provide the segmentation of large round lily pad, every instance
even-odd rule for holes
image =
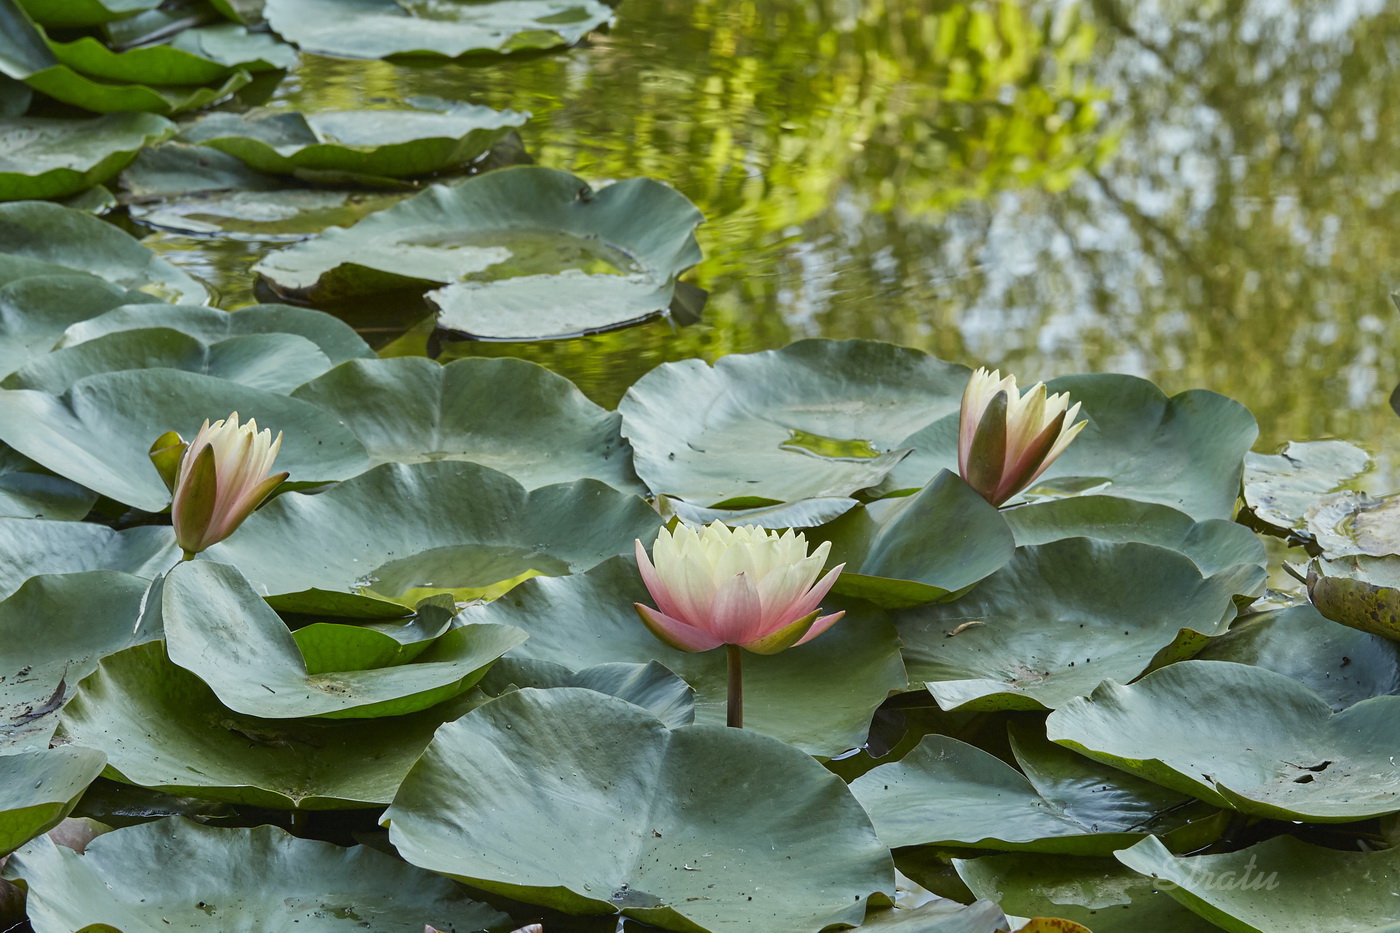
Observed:
[[[166,576],[161,591],[161,612],[170,660],[199,676],[227,707],[244,714],[271,719],[316,717],[333,718],[372,718],[418,712],[466,691],[480,679],[490,664],[526,639],[523,632],[510,626],[486,624],[452,628],[411,662],[377,669],[310,672],[296,640],[281,619],[233,567],[202,560],[177,567]]]
[[[93,276],[71,272],[67,274],[29,276],[0,285],[0,349],[0,373],[8,374],[30,362],[41,359],[51,351],[68,326],[126,305],[142,306],[157,299],[140,292],[133,292]]]
[[[342,847],[317,840],[296,838],[276,826],[218,829],[175,817],[120,829],[92,841],[82,856],[47,839],[37,840],[13,857],[5,876],[26,881],[28,906],[35,933],[101,928],[126,933],[163,933],[172,929],[251,933],[293,929],[302,933],[349,933],[372,929],[378,933],[422,933],[423,925],[465,933],[508,922],[508,918],[486,905],[470,900],[459,886],[365,846]]]
[[[1308,528],[1308,515],[1326,499],[1334,495],[1351,496],[1345,487],[1369,467],[1371,459],[1367,452],[1348,442],[1336,440],[1289,442],[1276,454],[1251,453],[1246,457],[1243,493],[1245,506],[1255,522],[1274,533],[1304,543],[1312,536]]]
[[[965,366],[941,362],[917,351],[869,341],[804,340],[776,351],[725,356],[712,366],[694,358],[660,365],[632,385],[619,405],[639,476],[655,494],[672,496],[700,506],[754,506],[813,497],[844,496],[879,483],[904,455],[898,443],[914,425],[956,411],[968,376]],[[924,487],[938,471],[934,469],[914,486]]]
[[[1174,856],[1153,838],[1117,853],[1118,860],[1139,872],[1157,879],[1157,885],[1197,914],[1231,933],[1317,933],[1386,933],[1400,927],[1400,912],[1393,879],[1400,873],[1400,849],[1365,852],[1348,852],[1311,845],[1283,835],[1236,852],[1182,858]]]
[[[567,379],[524,360],[472,358],[442,366],[421,358],[351,361],[295,391],[294,396],[327,410],[358,435],[374,463],[470,460],[509,474],[529,488],[591,476],[625,491],[642,491],[631,467],[630,449],[619,433],[620,417],[593,404]]]
[[[268,0],[264,13],[275,32],[306,50],[326,55],[361,58],[419,55],[455,57],[470,53],[507,52],[572,44],[612,19],[612,9],[597,0],[438,0]]]
[[[254,190],[227,190],[204,194],[184,195],[161,201],[130,205],[131,216],[147,227],[195,236],[217,236],[232,240],[246,240],[260,243],[293,242],[308,238],[331,226],[349,226],[370,213],[387,208],[406,196],[400,191],[337,190],[301,188],[258,188]]]
[[[724,930],[743,925],[793,933],[861,922],[869,894],[893,891],[893,865],[864,812],[841,780],[797,749],[750,731],[698,724],[671,730],[638,706],[593,691],[564,688],[514,691],[443,727],[408,776],[386,815],[392,844],[409,862],[507,896],[578,914],[621,914],[674,930]],[[763,806],[739,805],[763,787]]]
[[[136,577],[110,571],[33,577],[0,604],[0,754],[46,748],[59,719],[57,715],[82,678],[93,671],[101,657],[160,636],[141,623],[141,606],[148,583]]]
[[[205,419],[217,420],[236,410],[245,419],[256,418],[260,426],[285,433],[276,468],[290,471],[294,482],[332,481],[360,473],[366,465],[364,449],[350,432],[323,411],[307,403],[207,376],[159,368],[99,374],[80,380],[59,397],[32,390],[0,390],[0,439],[39,463],[102,494],[148,511],[160,511],[169,503],[170,495],[148,457],[151,441],[172,429],[191,439]]]
[[[285,493],[254,514],[234,536],[206,552],[210,558],[234,565],[257,586],[278,608],[306,610],[303,601],[315,601],[317,592],[336,594],[364,593],[413,606],[423,591],[449,591],[485,587],[533,572],[551,576],[579,572],[630,548],[637,537],[651,542],[659,526],[657,516],[640,498],[619,492],[593,479],[528,490],[506,475],[474,463],[441,461],[412,464],[384,464],[316,495]]]
[[[1275,819],[1326,822],[1347,822],[1400,811],[1400,771],[1391,760],[1400,735],[1400,697],[1386,696],[1365,700],[1335,715],[1324,698],[1292,678],[1260,668],[1220,661],[1186,661],[1158,670],[1130,687],[1107,681],[1088,699],[1074,700],[1053,713],[1047,722],[1048,737],[1093,758],[1220,806]]]
[[[541,688],[578,687],[593,690],[623,699],[648,711],[670,729],[694,723],[695,692],[688,683],[656,660],[645,663],[613,662],[601,664],[575,671],[563,665],[530,659],[506,659],[493,666],[481,683],[481,689],[493,696],[528,687]]]
[[[815,755],[830,756],[864,744],[873,712],[891,692],[903,688],[905,676],[894,631],[883,614],[861,603],[827,599],[824,609],[845,608],[848,614],[832,628],[808,644],[771,656],[744,656],[745,728],[775,737]],[[574,669],[618,661],[641,663],[657,659],[696,688],[696,721],[704,723],[724,723],[727,685],[724,652],[687,653],[668,647],[653,637],[637,617],[633,603],[653,604],[631,557],[620,557],[583,574],[557,579],[538,578],[527,582],[494,602],[466,609],[462,621],[506,623],[524,629],[531,638],[511,656],[553,662]]]
[[[67,742],[101,750],[108,755],[107,777],[177,795],[284,809],[346,809],[386,804],[439,725],[468,709],[458,699],[417,714],[373,720],[261,719],[229,711],[197,676],[168,661],[162,643],[153,641],[106,657],[62,711],[60,734]]]
[[[1206,578],[1189,559],[1176,551],[1140,543],[1114,543],[1085,538],[1071,538],[1020,549],[1009,563],[958,600],[902,611],[896,618],[911,682],[923,682],[943,709],[1053,709],[1089,693],[1103,680],[1137,678],[1154,664],[1190,657],[1235,617],[1236,576],[1229,572]]]
[[[1067,392],[1072,401],[1082,403],[1081,416],[1089,424],[1025,494],[1026,498],[1053,497],[1091,493],[1167,505],[1199,520],[1232,518],[1241,483],[1244,458],[1259,432],[1253,417],[1242,404],[1212,392],[1194,389],[1169,398],[1150,382],[1133,376],[1109,374],[1058,377],[1046,383],[1051,393]],[[914,449],[889,475],[882,488],[891,491],[921,487],[941,469],[956,469],[958,420],[955,413],[905,437],[898,445]]]
[[[168,42],[142,45],[117,51],[88,35],[71,41],[47,41],[59,62],[91,78],[109,82],[151,85],[209,85],[224,81],[239,68],[255,71],[292,67],[296,60],[296,51],[267,34],[250,32],[242,26],[227,23],[181,30]]]
[[[253,268],[279,293],[298,299],[317,302],[387,291],[438,288],[428,296],[440,310],[439,325],[445,329],[493,339],[532,339],[572,335],[633,322],[666,310],[671,304],[678,275],[702,258],[693,232],[703,216],[683,195],[657,181],[637,177],[594,190],[582,179],[558,170],[523,165],[479,175],[452,186],[434,186],[347,229],[332,228],[320,236],[268,256]]]
[[[65,197],[106,182],[131,163],[140,149],[174,136],[175,128],[168,120],[152,114],[122,113],[87,119],[67,119],[32,117],[15,117],[0,120],[0,201]]]
[[[0,855],[4,855],[62,821],[103,768],[104,758],[100,752],[84,748],[45,749],[0,755]]]
[[[99,570],[113,570],[147,579],[152,579],[174,564],[181,557],[171,527],[157,525],[139,526],[119,531],[97,523],[19,518],[0,518],[0,597],[9,596],[31,577],[40,574],[71,574]]]
[[[326,111],[306,114],[292,111],[211,114],[181,131],[181,139],[235,155],[255,170],[276,175],[302,175],[328,172],[391,178],[410,178],[466,165],[487,151],[513,129],[524,124],[530,115],[469,104],[441,102],[440,106],[409,109]]]
[[[162,259],[125,232],[88,214],[42,201],[26,201],[0,205],[0,253],[19,259],[36,261],[39,266],[32,274],[72,271],[87,272],[122,288],[145,292],[165,301],[203,304],[208,298],[207,290],[186,274]],[[59,267],[43,269],[45,265]]]

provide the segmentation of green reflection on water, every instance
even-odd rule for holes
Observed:
[[[1026,381],[1076,371],[1125,371],[1147,376],[1171,392],[1204,385],[1248,403],[1262,422],[1262,448],[1291,437],[1346,436],[1365,442],[1395,428],[1384,397],[1397,378],[1397,341],[1385,295],[1393,280],[1397,70],[1388,49],[1400,14],[1381,0],[1318,5],[1307,0],[1241,0],[1209,5],[1092,0],[1079,10],[1066,3],[811,0],[627,0],[612,33],[564,54],[482,64],[418,65],[310,59],[280,87],[273,105],[322,109],[385,106],[419,93],[535,112],[521,135],[538,162],[600,180],[647,175],[668,181],[697,203],[710,220],[700,233],[707,259],[688,278],[713,292],[703,326],[676,329],[665,321],[600,336],[544,345],[448,344],[443,355],[523,355],[564,373],[605,405],[659,361],[773,348],[804,336],[869,337],[920,347],[947,359],[1012,369]],[[218,279],[229,306],[248,302],[248,245],[179,241],[174,258]],[[425,352],[429,337],[422,329],[383,343],[387,355]]]

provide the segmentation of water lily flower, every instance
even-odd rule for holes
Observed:
[[[172,520],[178,543],[187,559],[231,535],[289,474],[269,474],[282,442],[280,431],[275,440],[267,428],[259,432],[255,418],[240,426],[236,411],[226,419],[212,423],[206,420],[193,441],[186,445],[176,432],[166,432],[151,448],[151,459],[173,493]]]
[[[1000,372],[980,368],[972,375],[962,399],[958,446],[960,475],[970,486],[996,507],[1031,485],[1086,426],[1087,421],[1073,422],[1080,409],[1080,402],[1070,406],[1067,393],[1048,395],[1045,383],[1038,383],[1021,394],[1012,375],[1002,379]]]
[[[752,526],[732,528],[715,521],[699,532],[683,523],[673,531],[662,528],[649,559],[641,541],[636,541],[636,556],[643,580],[658,608],[634,604],[643,622],[658,639],[679,650],[697,652],[726,646],[730,678],[729,725],[742,725],[741,648],[760,654],[773,654],[812,640],[841,619],[844,610],[822,616],[817,606],[835,582],[845,564],[836,566],[818,581],[831,545],[824,541],[809,556],[805,537],[790,530],[781,534]]]

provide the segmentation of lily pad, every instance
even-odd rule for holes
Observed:
[[[503,625],[474,625],[450,629],[412,662],[380,669],[310,673],[297,643],[281,619],[233,567],[200,560],[174,569],[166,576],[161,594],[168,655],[173,662],[199,676],[214,691],[222,703],[237,712],[268,719],[305,718],[371,718],[415,713],[462,693],[475,684],[494,661],[526,639],[522,631]]]
[[[1177,829],[1192,817],[1203,817],[1202,811],[1183,815],[1179,810],[1190,798],[1080,758],[1082,766],[1033,745],[1015,750],[1026,775],[988,752],[946,736],[929,735],[902,760],[877,767],[854,781],[850,788],[870,816],[882,841],[892,847],[940,845],[1084,855],[1107,855],[1148,835]],[[1060,756],[1077,757],[1060,749]]]
[[[1173,898],[1222,929],[1236,933],[1313,933],[1322,929],[1334,933],[1385,933],[1400,924],[1400,911],[1391,880],[1400,872],[1400,849],[1367,852],[1348,852],[1311,845],[1283,835],[1229,854],[1176,858],[1154,839],[1147,839],[1117,854],[1119,860],[1140,873],[1152,876]]]
[[[528,659],[506,659],[493,666],[481,683],[482,689],[493,696],[524,688],[581,687],[623,699],[648,711],[671,730],[694,722],[694,690],[683,679],[656,660],[643,663],[614,662],[602,664],[576,671],[557,663]]]
[[[0,439],[35,461],[106,496],[147,511],[160,511],[168,505],[171,496],[148,458],[150,442],[170,429],[192,438],[204,419],[220,419],[237,410],[243,418],[256,418],[262,427],[285,432],[276,467],[290,471],[296,483],[333,481],[362,472],[366,464],[363,448],[352,434],[324,412],[307,403],[211,377],[165,369],[152,369],[97,374],[78,381],[59,397],[32,390],[0,390]]]
[[[318,590],[340,595],[363,592],[414,606],[418,590],[448,591],[484,587],[531,572],[558,575],[579,572],[631,548],[634,539],[653,540],[660,523],[644,501],[589,479],[528,491],[509,476],[474,463],[445,461],[413,464],[385,464],[315,495],[284,493],[251,517],[235,536],[205,552],[210,558],[239,567],[260,592],[272,597],[289,597]],[[284,610],[300,606],[302,599],[272,599],[273,605]],[[319,542],[309,551],[307,541]]]
[[[716,930],[753,923],[769,930],[817,931],[831,924],[859,924],[870,894],[894,891],[891,856],[843,782],[805,754],[767,736],[722,726],[695,725],[669,730],[649,713],[625,701],[586,689],[517,690],[441,728],[385,813],[392,843],[407,861],[487,890],[574,914],[614,913],[675,930]],[[763,807],[735,807],[735,801],[759,786],[767,788]],[[821,845],[810,845],[813,826],[821,826]]]
[[[1169,398],[1150,382],[1133,376],[1110,374],[1057,377],[1046,384],[1051,393],[1065,392],[1082,406],[1081,415],[1089,425],[1024,495],[1026,499],[1094,494],[1160,504],[1182,511],[1197,520],[1232,518],[1243,474],[1243,461],[1259,431],[1251,413],[1236,401],[1206,390],[1191,390]],[[904,438],[898,445],[914,451],[893,470],[881,488],[888,492],[921,487],[941,469],[956,469],[958,418],[954,413]]]
[[[903,611],[896,617],[911,681],[922,682],[944,710],[1053,709],[1087,695],[1105,679],[1132,680],[1156,665],[1191,656],[1235,617],[1236,576],[1230,572],[1206,578],[1183,554],[1151,545],[1072,538],[1019,549],[1012,561],[958,600]]]
[[[29,108],[32,102],[32,90],[22,82],[0,73],[0,117],[15,117],[22,116]]]
[[[491,339],[542,339],[619,326],[665,311],[671,304],[677,276],[702,258],[693,232],[704,217],[681,193],[650,179],[628,179],[594,191],[579,177],[543,167],[521,166],[480,174],[453,186],[434,186],[345,230],[332,228],[319,237],[270,255],[253,268],[279,293],[303,301],[321,302],[374,293],[446,286],[428,295],[440,309],[440,327]]]
[[[121,113],[86,119],[64,119],[18,116],[0,120],[0,196],[0,200],[60,198],[75,194],[105,182],[123,170],[143,147],[153,145],[174,135],[176,127],[167,120],[153,114]]]
[[[1245,459],[1244,502],[1254,522],[1275,534],[1291,537],[1304,544],[1311,536],[1307,526],[1310,513],[1323,500],[1335,495],[1349,495],[1344,486],[1370,468],[1371,457],[1366,451],[1345,441],[1326,440],[1311,442],[1289,442],[1277,455],[1250,453]]]
[[[0,204],[0,253],[17,259],[38,261],[32,275],[70,271],[87,272],[122,288],[148,293],[163,301],[203,304],[208,298],[207,290],[188,275],[158,257],[134,238],[110,224],[82,212],[40,201]]]
[[[105,759],[100,752],[84,748],[45,748],[24,753],[0,755],[0,855],[6,854],[61,822],[73,808],[83,793],[102,770]]]
[[[1220,661],[1186,661],[1158,670],[1129,687],[1108,680],[1087,699],[1074,700],[1052,714],[1047,724],[1049,738],[1091,757],[1216,805],[1274,819],[1322,822],[1347,822],[1400,811],[1400,772],[1390,760],[1400,726],[1400,697],[1386,696],[1365,700],[1335,715],[1325,699],[1297,680],[1260,668]]]
[[[257,171],[277,175],[332,172],[393,178],[412,178],[466,165],[481,156],[514,128],[524,124],[530,115],[470,104],[441,102],[439,106],[408,109],[325,111],[307,114],[291,111],[211,114],[181,131],[181,139],[235,155]]]
[[[1000,513],[955,474],[945,471],[914,496],[879,501],[853,510],[823,529],[821,534],[833,543],[829,563],[846,565],[832,592],[863,598],[885,608],[902,608],[952,598],[1005,565],[1016,551],[1013,537]]]
[[[53,395],[63,394],[76,382],[93,374],[143,369],[172,369],[215,377],[266,392],[285,394],[332,368],[329,360],[313,342],[294,334],[264,334],[239,336],[209,344],[170,328],[146,328],[118,332],[48,353],[0,381],[4,389],[33,389]]]
[[[58,521],[76,521],[85,518],[97,500],[97,494],[71,481],[49,474],[36,464],[11,449],[0,446],[0,518],[47,519]]]
[[[290,68],[298,58],[291,47],[266,34],[250,32],[242,26],[227,23],[181,30],[168,42],[141,46],[118,51],[87,35],[68,42],[48,39],[48,45],[59,62],[91,78],[103,81],[139,85],[209,85],[225,81],[238,69],[254,72]]]
[[[669,522],[674,516],[690,524],[703,525],[719,520],[733,526],[750,525],[770,529],[807,528],[825,524],[838,518],[860,504],[856,499],[845,497],[826,497],[801,499],[794,502],[763,505],[750,508],[720,509],[695,506],[682,500],[662,495],[656,497],[657,507],[664,520]]]
[[[844,496],[878,484],[905,454],[899,442],[911,425],[957,411],[967,375],[966,367],[936,360],[914,350],[868,341],[803,340],[776,351],[724,356],[712,366],[696,358],[661,364],[635,383],[619,404],[624,434],[632,442],[637,472],[654,494],[665,494],[699,506],[751,507],[812,497]],[[939,471],[933,470],[915,485],[922,488]]]
[[[371,720],[265,720],[236,713],[221,705],[212,691],[195,675],[169,662],[162,644],[155,641],[106,657],[63,710],[60,735],[69,743],[99,749],[108,755],[107,777],[176,795],[283,809],[300,808],[315,810],[359,808],[389,803],[404,776],[442,723],[463,714],[462,698],[414,715]]]
[[[142,150],[133,162],[121,175],[120,183],[128,201],[140,203],[177,196],[241,190],[247,192],[274,190],[283,187],[283,181],[252,171],[238,158],[207,147],[168,142],[157,147]]]
[[[487,3],[458,0],[267,0],[264,14],[275,32],[309,52],[353,58],[383,58],[393,56],[433,56],[456,57],[472,53],[511,52],[573,44],[612,19],[612,9],[597,0],[493,0]]]
[[[379,933],[421,933],[424,924],[464,932],[507,923],[509,918],[486,905],[470,900],[459,886],[365,846],[342,847],[317,840],[296,838],[274,825],[223,829],[174,818],[123,828],[92,841],[82,856],[47,839],[37,840],[13,857],[5,876],[26,881],[28,908],[36,933],[106,928],[124,933],[216,929],[230,933],[294,929],[303,933],[349,933],[370,928]]]
[[[1332,561],[1321,558],[1314,559],[1308,566],[1307,581],[1309,597],[1320,613],[1328,619],[1361,631],[1400,642],[1400,557],[1353,556]]]
[[[1012,923],[998,905],[990,901],[982,900],[965,907],[955,902],[935,901],[913,908],[897,908],[869,912],[860,929],[868,931],[895,931],[913,933],[1002,933],[1011,927]],[[1062,933],[1078,933],[1066,930]]]
[[[71,272],[63,275],[43,275],[24,277],[0,286],[0,350],[0,371],[7,374],[47,355],[59,340],[67,327],[125,305],[141,305],[157,300],[140,292],[132,292],[95,277]]]
[[[831,756],[864,744],[873,712],[891,692],[904,686],[905,677],[894,632],[884,614],[864,604],[827,599],[824,609],[846,608],[847,616],[811,643],[771,656],[744,656],[745,728],[769,735],[816,755]],[[687,653],[668,647],[654,637],[636,617],[633,602],[652,603],[632,558],[617,558],[581,575],[556,579],[535,578],[493,602],[465,609],[461,621],[506,623],[525,630],[531,638],[511,656],[553,662],[575,670],[609,662],[661,662],[696,688],[696,722],[724,723],[727,684],[724,652]]]
[[[316,345],[335,366],[348,360],[374,356],[373,352],[354,330],[337,318],[319,311],[274,304],[247,307],[231,312],[201,306],[169,305],[157,307],[120,307],[68,327],[58,344],[58,348],[72,347],[103,336],[132,330],[158,327],[174,329],[208,344],[213,344],[240,336],[262,334],[289,334],[304,337]]]
[[[1159,885],[1110,858],[1086,858],[1064,857],[1048,859],[1041,855],[1020,853],[953,861],[957,873],[976,896],[996,901],[1006,910],[1022,916],[1058,917],[1083,924],[1097,933],[1218,933],[1219,928],[1172,900]]]
[[[590,477],[624,491],[643,492],[631,466],[630,448],[620,435],[620,416],[596,406],[565,378],[525,360],[470,358],[443,365],[419,358],[350,361],[295,391],[294,396],[330,412],[361,439],[373,463],[467,460],[507,473],[529,488]]]
[[[79,27],[96,25],[130,16],[159,6],[160,0],[18,0],[19,6],[37,21],[52,27]]]
[[[83,677],[93,671],[101,657],[161,635],[140,624],[142,601],[147,588],[146,580],[120,573],[100,572],[32,577],[0,605],[0,750],[4,753],[47,749],[62,707]]]
[[[272,190],[243,190],[187,195],[159,202],[130,206],[132,218],[149,227],[197,236],[219,236],[234,240],[250,240],[260,242],[292,242],[308,238],[331,226],[348,226],[374,212],[388,208],[403,198],[402,193],[283,188]]]

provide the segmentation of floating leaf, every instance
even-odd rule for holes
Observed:
[[[238,69],[254,72],[288,68],[295,64],[296,52],[270,35],[249,32],[245,27],[230,24],[181,29],[169,42],[132,47],[118,52],[89,35],[65,42],[49,39],[48,44],[58,61],[84,75],[102,81],[140,85],[207,85],[225,81]]]
[[[102,770],[104,759],[100,752],[84,748],[43,748],[35,751],[0,755],[0,855],[7,854],[30,839],[57,825],[66,817],[86,789]]]
[[[506,659],[493,666],[481,683],[482,689],[494,696],[522,688],[581,687],[623,699],[648,711],[670,729],[694,723],[694,690],[679,676],[656,660],[643,663],[611,662],[575,671],[563,665],[530,659]]]
[[[444,365],[420,358],[351,361],[297,390],[294,396],[326,410],[357,434],[374,462],[410,463],[451,460],[472,461],[509,474],[529,488],[590,477],[626,491],[643,491],[631,468],[630,448],[620,435],[620,417],[595,405],[565,378],[524,360],[471,358]]]
[[[903,455],[898,443],[910,426],[957,410],[967,375],[965,367],[939,361],[916,351],[868,341],[805,340],[776,351],[727,355],[711,366],[696,358],[661,364],[635,383],[618,406],[639,475],[653,493],[676,497],[697,506],[749,507],[814,497],[844,496],[879,483]],[[935,470],[916,484],[921,487],[934,477]]]
[[[48,26],[59,27],[77,27],[97,25],[152,9],[160,4],[160,0],[18,0],[20,7],[36,20]]]
[[[198,236],[222,236],[232,240],[250,240],[260,242],[290,242],[307,238],[331,226],[348,226],[368,215],[391,206],[403,198],[403,193],[298,189],[246,190],[189,195],[155,203],[130,206],[131,216],[146,226]]]
[[[1307,578],[1309,598],[1323,616],[1333,621],[1370,634],[1400,641],[1400,556],[1371,557],[1362,555],[1331,561],[1321,558],[1315,559],[1309,564]]]
[[[1350,496],[1343,486],[1364,472],[1370,465],[1370,454],[1358,447],[1345,441],[1325,440],[1312,442],[1289,442],[1277,455],[1250,453],[1245,460],[1244,489],[1245,506],[1255,522],[1275,534],[1292,536],[1300,542],[1306,542],[1310,536],[1308,521],[1310,513],[1332,495]]]
[[[246,193],[280,189],[283,181],[253,171],[237,158],[207,147],[169,142],[158,147],[142,150],[121,176],[121,186],[130,201],[142,203],[156,199],[215,192],[242,191]]]
[[[747,729],[773,736],[815,755],[830,756],[864,744],[873,712],[892,691],[902,688],[905,676],[894,631],[883,614],[862,604],[825,600],[825,609],[846,608],[847,616],[811,643],[772,656],[747,655],[744,660],[745,724]],[[633,558],[611,560],[584,574],[557,579],[538,578],[527,582],[494,602],[466,609],[462,621],[506,623],[525,630],[531,638],[511,656],[551,662],[574,669],[618,661],[644,663],[657,659],[696,689],[696,720],[703,723],[724,723],[727,684],[724,652],[685,653],[662,644],[640,623],[632,603],[652,604]]]
[[[753,732],[706,724],[671,729],[631,703],[593,691],[565,688],[512,692],[443,727],[408,776],[385,817],[393,845],[407,861],[487,890],[572,913],[622,915],[675,930],[719,930],[735,924],[758,924],[764,929],[815,932],[830,924],[859,924],[869,894],[894,889],[890,856],[842,781],[797,749]],[[759,808],[734,805],[759,787],[766,788]],[[813,827],[821,827],[821,845],[810,845]]]
[[[1362,701],[1335,715],[1324,698],[1292,678],[1259,668],[1218,661],[1186,661],[1158,670],[1129,687],[1108,680],[1087,699],[1076,699],[1052,713],[1047,724],[1049,738],[1091,757],[1216,805],[1270,818],[1295,821],[1346,822],[1400,811],[1400,772],[1390,759],[1400,731],[1400,697],[1386,696]]]
[[[125,305],[140,305],[157,300],[143,293],[130,291],[92,276],[70,272],[62,275],[41,275],[25,277],[0,285],[0,345],[0,372],[10,373],[30,362],[44,358],[60,339],[67,327]]]
[[[65,119],[18,116],[0,120],[0,201],[65,197],[104,183],[129,165],[139,150],[167,139],[175,133],[175,126],[163,118],[145,113],[121,113],[86,119]]]
[[[302,933],[343,933],[372,929],[378,933],[422,933],[423,924],[464,932],[507,923],[509,918],[486,905],[470,900],[459,886],[365,846],[343,847],[316,840],[296,838],[274,825],[223,829],[174,818],[118,829],[91,842],[82,856],[47,839],[39,839],[14,856],[5,876],[26,881],[29,910],[36,933],[106,928],[128,933],[212,929],[229,933],[292,928]]]
[[[214,113],[183,129],[180,138],[237,156],[255,170],[279,176],[330,172],[393,178],[412,178],[466,165],[485,153],[511,130],[524,124],[530,115],[469,104],[440,101],[438,105],[396,110],[323,111],[309,114],[293,111],[255,111],[242,114]]]
[[[352,434],[324,412],[307,403],[215,378],[172,370],[154,369],[97,374],[80,380],[59,397],[32,390],[0,390],[0,439],[36,461],[97,492],[146,511],[160,511],[168,505],[171,495],[150,462],[148,452],[151,442],[170,429],[192,438],[205,419],[216,420],[237,410],[243,418],[256,418],[262,427],[285,432],[276,467],[290,471],[296,482],[326,482],[358,474],[366,465],[364,450]]]
[[[471,53],[517,51],[571,45],[612,19],[612,9],[597,0],[491,0],[477,3],[460,0],[267,0],[265,14],[273,30],[304,49],[326,55],[361,58],[419,55],[456,57]]]
[[[58,521],[77,521],[86,517],[98,498],[95,493],[70,481],[44,472],[41,467],[11,449],[0,446],[0,518],[47,519]]]
[[[1236,576],[1226,573],[1206,578],[1185,555],[1151,545],[1074,538],[1019,549],[1012,561],[958,600],[903,611],[896,617],[911,681],[924,683],[944,710],[1053,709],[1085,695],[1106,679],[1132,680],[1156,664],[1191,656],[1235,617]]]
[[[118,531],[96,523],[18,518],[0,518],[0,597],[9,596],[28,579],[38,574],[71,574],[99,570],[113,570],[131,574],[144,580],[153,578],[174,564],[181,557],[170,526],[140,526]]]

